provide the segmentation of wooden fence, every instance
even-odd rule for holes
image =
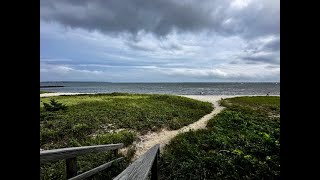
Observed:
[[[101,165],[97,167],[78,175],[77,172],[77,164],[76,157],[82,155],[89,153],[100,152],[104,151],[113,150],[116,155],[118,150],[124,146],[121,142],[120,144],[114,144],[91,146],[77,147],[69,148],[65,148],[52,150],[40,151],[40,164],[43,164],[52,161],[64,159],[66,160],[66,167],[67,179],[72,180],[81,180],[89,177],[97,173],[110,167],[113,163],[121,161],[124,157],[121,157]],[[158,144],[151,148],[144,154],[125,169],[125,170],[113,179],[118,180],[134,180],[138,179],[141,180],[145,180],[151,178],[151,180],[158,180],[158,165],[160,149],[160,145]]]
[[[149,178],[149,174],[151,173],[151,180],[157,180],[158,178],[158,165],[160,149],[160,145],[158,144],[151,148],[144,154],[130,165],[115,178],[113,179],[116,180],[145,180]]]

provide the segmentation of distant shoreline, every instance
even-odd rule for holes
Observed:
[[[193,81],[187,82],[189,81],[181,82],[160,82],[162,81],[156,82],[158,81],[152,82],[125,82],[127,81],[121,82],[108,82],[90,81],[47,81],[45,82],[39,82],[42,83],[46,83],[50,84],[57,83],[106,83],[123,84],[167,84],[184,84],[195,83],[202,84],[200,83],[218,84],[231,84],[229,83],[238,84],[259,84],[263,83],[272,84],[280,84],[280,82],[271,82],[273,81],[267,82],[204,82],[191,82]]]
[[[53,85],[51,86],[40,86],[40,88],[45,88],[58,87],[64,87],[66,86]]]
[[[245,95],[241,94],[235,95],[184,95],[178,94],[175,96],[184,96],[197,97],[204,98],[217,97],[220,99],[221,98],[228,98],[242,96],[267,96],[265,95]],[[51,92],[53,93],[48,93],[40,94],[40,97],[48,97],[55,96],[72,95],[84,95],[101,94],[110,94],[108,93],[57,93]],[[279,95],[268,95],[271,96],[281,96]]]

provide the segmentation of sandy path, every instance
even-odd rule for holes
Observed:
[[[225,98],[234,97],[236,96],[226,96],[220,95],[222,96],[206,95],[180,95],[182,96],[202,101],[206,101],[211,103],[214,105],[214,109],[211,113],[204,116],[199,120],[187,126],[182,127],[181,129],[175,130],[169,130],[163,129],[159,132],[148,133],[148,134],[138,137],[139,141],[132,144],[135,146],[136,151],[133,160],[137,159],[139,157],[143,154],[149,149],[153,146],[157,144],[160,144],[160,153],[163,148],[166,145],[170,142],[170,140],[180,133],[189,131],[190,129],[195,130],[202,129],[206,128],[207,123],[209,119],[210,119],[215,115],[219,113],[224,107],[220,106],[218,102],[221,98]],[[123,149],[122,152],[126,152],[126,149]]]

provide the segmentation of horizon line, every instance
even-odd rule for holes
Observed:
[[[154,82],[150,81],[146,82],[117,82],[99,81],[40,81],[40,83],[62,83],[79,82],[97,83],[280,83],[280,81],[226,81],[216,82],[200,81],[196,82],[190,81],[186,81],[168,82]]]

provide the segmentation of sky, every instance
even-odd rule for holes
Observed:
[[[40,0],[40,81],[91,81],[114,82],[280,82],[280,0],[274,0],[122,0]]]

